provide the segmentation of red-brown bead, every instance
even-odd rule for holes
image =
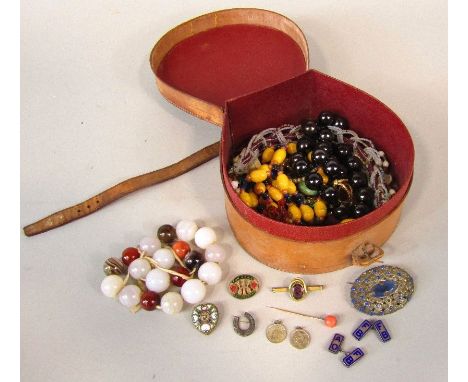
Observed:
[[[171,278],[172,284],[178,287],[182,287],[186,280],[179,276],[175,275],[171,275]],[[179,273],[182,274],[189,276],[189,271],[186,269],[180,266],[173,268],[174,271]]]
[[[140,303],[142,308],[148,311],[156,310],[156,306],[160,304],[160,296],[156,293],[152,291],[146,291],[141,294],[141,296]]]
[[[127,248],[122,252],[122,259],[123,263],[127,266],[129,266],[131,262],[140,257],[140,253],[139,253],[137,248],[131,247]]]

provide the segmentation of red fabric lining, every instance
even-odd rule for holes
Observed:
[[[357,233],[377,223],[397,207],[406,195],[412,178],[414,157],[414,149],[411,136],[398,116],[379,100],[352,86],[314,70],[305,73],[264,90],[228,101],[226,105],[225,123],[222,134],[221,155],[221,170],[225,189],[234,206],[244,218],[256,226],[274,235],[290,239],[304,241],[319,241],[334,240]],[[279,126],[284,123],[298,123],[304,118],[310,116],[314,118],[323,110],[334,111],[346,117],[352,129],[362,136],[373,140],[376,146],[386,152],[400,187],[391,200],[376,210],[357,220],[346,224],[321,227],[309,227],[295,226],[274,221],[259,214],[244,204],[232,188],[227,173],[227,168],[233,149],[237,149],[254,134],[266,128]]]
[[[277,30],[255,25],[230,25],[209,30],[195,35],[182,41],[171,49],[159,65],[157,72],[158,77],[171,86],[191,95],[217,105],[224,106],[225,101],[262,89],[290,78],[302,73],[307,69],[305,59],[299,46],[286,34]]]

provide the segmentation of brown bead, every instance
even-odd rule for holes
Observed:
[[[166,244],[170,244],[177,239],[177,236],[176,231],[174,227],[168,224],[167,224],[160,226],[157,232],[157,236],[161,243]]]
[[[106,260],[103,266],[104,273],[107,275],[121,275],[126,273],[127,272],[127,268],[124,263],[120,259],[113,257],[111,257]]]

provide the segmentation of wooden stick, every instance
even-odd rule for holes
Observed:
[[[214,158],[219,155],[220,142],[217,142],[200,150],[176,163],[158,170],[128,179],[83,202],[55,213],[23,228],[25,235],[30,236],[36,235],[56,228],[89,215],[119,199],[131,193],[150,186],[155,185],[183,174],[204,163]]]

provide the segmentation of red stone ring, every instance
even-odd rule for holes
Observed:
[[[307,285],[303,279],[299,278],[294,278],[290,283],[288,287],[276,287],[272,288],[272,292],[276,293],[283,292],[288,292],[291,298],[296,301],[299,301],[305,298],[309,292],[322,290],[324,286],[322,285]]]

